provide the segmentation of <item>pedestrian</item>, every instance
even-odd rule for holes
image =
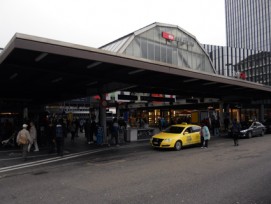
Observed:
[[[216,136],[216,137],[220,135],[219,131],[220,127],[220,123],[219,119],[215,119],[213,124],[214,126],[214,136]]]
[[[77,117],[74,122],[75,122],[75,137],[79,137],[79,133],[78,135],[80,125],[79,118]]]
[[[84,119],[80,119],[79,124],[80,133],[83,133],[84,131],[84,126],[86,121]]]
[[[237,119],[234,119],[232,123],[232,125],[231,129],[232,135],[234,142],[234,146],[239,146],[239,136],[241,128],[240,122],[239,124],[237,121]]]
[[[35,148],[34,150],[35,152],[39,151],[39,149],[37,141],[37,132],[34,122],[30,122],[30,127],[29,132],[32,139],[32,141],[30,144],[29,142],[28,151],[29,153],[33,144]]]
[[[211,137],[210,132],[208,126],[204,123],[202,124],[201,133],[201,137],[202,135],[204,142],[203,140],[203,144],[201,148],[208,148],[208,144]]]
[[[161,125],[161,130],[163,130],[166,126],[166,122],[164,117],[161,117],[161,121],[160,119]]]
[[[22,156],[24,161],[28,160],[27,159],[27,155],[29,143],[32,143],[32,139],[28,130],[27,129],[28,125],[27,124],[23,124],[22,129],[18,132],[17,136],[16,141],[19,146],[21,146],[22,152]]]
[[[98,145],[102,145],[103,142],[104,132],[103,128],[99,122],[98,124],[96,138],[96,144]]]
[[[112,142],[114,138],[115,140],[115,144],[118,145],[118,138],[119,134],[118,136],[119,132],[119,125],[116,117],[115,119],[114,117],[113,122],[111,134],[111,140]]]
[[[86,119],[86,121],[84,125],[84,131],[85,129],[84,133],[85,131],[85,136],[87,140],[88,144],[90,144],[90,128],[91,124],[90,119]]]
[[[76,123],[74,120],[71,124],[70,128],[71,136],[71,141],[74,142],[76,135]]]
[[[92,116],[91,120],[90,131],[90,140],[88,141],[93,142],[94,142],[94,136],[96,132],[97,127],[95,126],[97,126],[95,120],[95,116]]]
[[[50,154],[55,152],[55,147],[56,143],[55,138],[55,132],[54,134],[55,127],[52,120],[51,120],[48,126],[47,131],[48,138],[49,142],[48,140],[49,145],[49,149],[48,153]]]
[[[64,135],[62,123],[59,121],[58,121],[55,128],[55,137],[56,145],[57,153],[59,156],[63,156],[64,148]]]

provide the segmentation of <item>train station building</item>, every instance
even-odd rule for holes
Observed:
[[[205,110],[200,113],[195,114],[192,122],[198,122],[205,117],[209,117],[209,110],[221,120],[225,117],[234,117],[242,120],[252,116],[259,120],[264,118],[265,110],[264,104],[256,102],[270,100],[271,86],[229,76],[218,74],[208,53],[193,35],[178,26],[160,23],[153,23],[103,46],[98,49],[17,33],[0,54],[0,76],[2,85],[0,89],[0,106],[1,112],[33,112],[43,111],[45,106],[52,104],[63,104],[63,101],[70,101],[74,99],[99,96],[94,104],[91,99],[89,105],[89,112],[99,108],[99,122],[101,126],[106,127],[106,111],[112,104],[117,106],[118,111],[130,118],[142,117],[146,119],[148,124],[155,125],[160,117],[165,117],[169,123],[172,118],[189,114],[198,110]],[[256,111],[243,116],[241,110],[247,107],[253,107]],[[109,97],[110,93],[116,93]]]

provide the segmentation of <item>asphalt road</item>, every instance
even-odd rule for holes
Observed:
[[[77,204],[92,203],[96,204],[111,203],[121,204],[134,203],[156,203],[219,204],[271,204],[271,134],[266,136],[249,139],[241,139],[238,147],[233,146],[233,141],[225,138],[212,140],[208,149],[202,149],[198,147],[192,147],[184,149],[178,152],[166,150],[153,150],[147,142],[107,148],[100,148],[87,151],[82,155],[69,158],[72,154],[63,157],[45,158],[39,160],[48,161],[41,164],[37,160],[15,165],[10,170],[8,166],[0,168],[0,199],[1,203],[18,204],[31,203],[66,203]]]

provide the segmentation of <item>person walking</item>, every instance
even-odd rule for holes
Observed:
[[[94,136],[96,133],[97,129],[97,125],[95,120],[95,116],[92,116],[91,122],[90,133],[90,141],[93,142],[94,142]]]
[[[220,127],[220,123],[219,119],[215,119],[213,124],[214,126],[214,136],[217,137],[220,135],[220,130],[219,132]]]
[[[203,144],[201,148],[208,148],[208,144],[211,137],[209,129],[207,126],[207,124],[206,126],[203,122],[201,130],[201,135],[203,138],[204,139]]]
[[[48,153],[50,154],[55,152],[55,143],[56,143],[55,139],[55,135],[54,133],[55,127],[52,120],[50,120],[50,122],[46,128],[46,132],[48,139],[49,148],[48,149]]]
[[[39,151],[39,149],[37,141],[37,132],[36,128],[34,124],[34,122],[30,122],[30,127],[29,132],[32,139],[32,141],[33,142],[29,143],[28,150],[29,153],[33,144],[35,148],[34,150],[35,152]]]
[[[55,137],[56,145],[57,153],[59,156],[63,156],[64,148],[64,136],[63,127],[60,121],[58,121],[55,128]]]
[[[239,146],[239,136],[241,128],[240,123],[237,122],[237,119],[234,119],[232,123],[232,125],[231,129],[232,135],[234,142],[234,146]]]
[[[87,139],[88,144],[90,144],[91,143],[90,138],[90,128],[91,124],[90,119],[87,119],[84,125],[85,138]]]
[[[113,122],[111,136],[111,140],[112,142],[114,138],[115,140],[115,144],[118,145],[119,130],[119,125],[116,117],[115,119],[114,117]]]
[[[71,136],[71,141],[74,142],[76,135],[76,123],[74,120],[71,124],[70,128]]]
[[[22,151],[22,156],[24,161],[28,160],[27,159],[27,155],[29,143],[32,143],[32,139],[28,130],[27,129],[28,125],[27,124],[23,124],[22,129],[18,132],[16,140],[17,144],[21,147]]]

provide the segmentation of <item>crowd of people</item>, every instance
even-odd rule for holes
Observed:
[[[74,144],[80,132],[85,136],[87,144],[101,144],[103,138],[98,138],[99,134],[103,134],[102,129],[96,121],[95,115],[92,115],[89,119],[83,119],[75,118],[71,121],[66,118],[56,117],[51,117],[45,122],[36,122],[32,121],[24,122],[20,129],[22,130],[17,129],[16,140],[15,139],[16,144],[22,148],[23,158],[26,159],[28,152],[38,152],[41,147],[45,147],[49,150],[48,153],[56,153],[60,156],[63,156],[64,146],[64,140],[69,140]],[[208,142],[212,136],[220,136],[221,132],[220,122],[218,118],[214,117],[206,118],[201,121],[202,131],[201,130],[202,140],[202,148],[208,148]],[[109,139],[108,144],[113,145],[119,145],[119,135],[121,131],[126,130],[127,126],[126,121],[115,118],[111,121],[107,122],[107,136]],[[235,118],[232,122],[228,121],[224,121],[224,125],[225,131],[232,130],[234,142],[235,147],[239,145],[238,141],[238,137],[240,130],[240,125]],[[160,117],[158,126],[160,130],[162,130],[172,123],[174,124],[173,120],[169,122],[166,121],[164,117]],[[12,127],[6,120],[5,127],[6,127],[5,132],[11,135],[12,131]],[[19,140],[20,136],[25,134],[27,139],[26,144],[21,144]],[[144,120],[138,120],[139,128],[148,122]],[[181,121],[174,121],[177,123]]]
[[[38,124],[40,132],[38,133],[34,121],[24,122],[20,130],[17,131],[15,143],[22,149],[22,156],[25,161],[29,152],[37,152],[40,150],[39,146],[45,147],[48,151],[49,154],[54,153],[58,153],[56,154],[63,157],[64,149],[64,141],[70,140],[71,143],[76,143],[76,139],[79,135],[84,135],[86,140],[87,144],[94,144],[101,145],[103,141],[103,135],[99,135],[103,130],[96,121],[95,115],[93,115],[88,119],[84,120],[80,124],[80,119],[76,118],[71,121],[64,118],[57,118],[51,117],[46,123],[42,123]],[[107,125],[108,126],[107,133],[110,139],[109,138],[108,144],[113,145],[119,145],[119,134],[122,130],[126,128],[126,122],[120,119],[114,118],[113,120],[108,122]],[[21,137],[25,138],[26,142],[21,142],[24,140]]]

